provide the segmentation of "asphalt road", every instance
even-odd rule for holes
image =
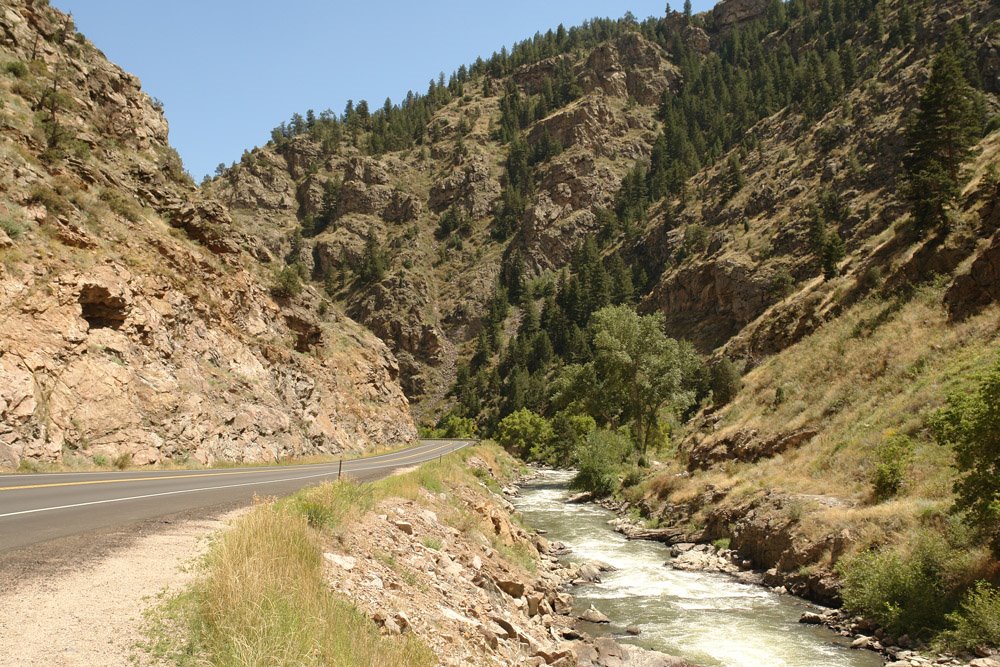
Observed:
[[[49,473],[0,475],[0,554],[55,539],[113,528],[117,529],[159,517],[212,509],[250,501],[256,496],[276,496],[288,494],[306,486],[337,478],[341,471],[341,463],[217,469],[104,472],[90,473]],[[380,479],[395,471],[435,459],[468,445],[470,441],[448,440],[427,440],[414,447],[389,454],[343,461],[342,474],[361,481]]]

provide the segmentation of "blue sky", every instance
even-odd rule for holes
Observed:
[[[398,102],[408,90],[425,91],[429,80],[443,70],[449,74],[463,64],[563,22],[568,27],[595,16],[620,16],[630,10],[639,18],[664,13],[665,0],[505,0],[490,3],[447,0],[423,3],[394,0],[347,2],[340,0],[289,0],[279,3],[262,0],[53,0],[53,5],[74,15],[78,28],[114,62],[140,77],[147,92],[163,101],[171,129],[171,141],[196,179],[214,170],[216,163],[238,160],[244,149],[266,142],[271,129],[296,111],[332,109],[341,112],[347,99],[364,99],[379,107],[387,96]],[[710,8],[716,0],[693,0],[695,12]],[[679,9],[684,0],[674,0],[672,7]]]

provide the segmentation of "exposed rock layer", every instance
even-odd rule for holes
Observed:
[[[272,461],[287,456],[338,452],[412,440],[416,433],[398,383],[399,365],[382,342],[336,311],[318,314],[314,291],[276,301],[269,288],[270,276],[245,250],[266,256],[263,241],[242,237],[225,205],[196,191],[167,142],[167,124],[158,105],[143,92],[137,79],[116,67],[74,30],[70,18],[40,3],[13,1],[0,10],[0,50],[5,61],[27,63],[22,75],[3,77],[6,149],[0,157],[0,213],[16,238],[4,233],[0,244],[0,466],[86,460],[123,465],[192,460]],[[41,90],[55,86],[64,98],[58,117],[62,133],[54,149],[39,140],[44,127],[41,113],[32,113]],[[256,180],[262,172],[232,196],[248,204],[281,209],[284,195]]]

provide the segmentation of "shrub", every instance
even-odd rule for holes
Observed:
[[[846,609],[871,619],[895,634],[907,633],[913,636],[928,636],[945,627],[947,614],[955,610],[965,590],[984,573],[984,553],[952,544],[941,533],[922,528],[908,544],[891,549],[864,552],[842,560],[837,567],[843,578],[842,598]]]
[[[641,483],[643,476],[641,468],[637,466],[631,466],[626,470],[621,482],[621,486],[623,489],[637,486]]]
[[[31,189],[29,193],[29,202],[42,205],[50,215],[62,215],[68,213],[70,209],[70,204],[64,196],[58,192],[42,184],[36,184]]]
[[[843,568],[844,582],[842,593],[845,607],[875,621],[893,632],[925,631],[938,625],[946,610],[941,607],[943,592],[937,569],[940,563],[926,554],[919,554],[911,560],[897,553],[888,551],[863,553],[847,561],[848,565]]]
[[[114,467],[120,470],[124,470],[132,464],[132,455],[126,452],[116,455],[112,462]]]
[[[443,543],[441,539],[433,536],[427,536],[421,539],[422,544],[429,549],[436,551],[440,551],[443,547]]]
[[[708,246],[708,233],[706,229],[700,225],[696,224],[691,224],[685,227],[683,245],[684,249],[690,253],[697,253],[704,252]]]
[[[455,415],[449,415],[438,425],[441,432],[441,437],[450,438],[475,438],[477,431],[477,426],[475,421],[470,418],[465,418]]]
[[[981,646],[1000,646],[1000,590],[985,582],[979,582],[973,590],[965,597],[959,610],[947,616],[947,620],[953,627],[942,635],[943,643],[950,648],[960,650],[972,650]]]
[[[956,509],[966,513],[968,523],[990,542],[995,554],[1000,556],[1000,475],[996,474],[1000,466],[1000,356],[983,377],[974,391],[967,393],[955,393],[948,397],[947,406],[932,417],[931,424],[938,442],[954,449],[961,477],[955,482]]]
[[[795,283],[795,279],[787,268],[782,268],[772,277],[770,285],[770,293],[777,298],[782,299],[792,293]]]
[[[742,382],[740,370],[730,359],[724,357],[711,367],[711,386],[714,405],[718,407],[728,404],[734,399],[740,390]]]
[[[111,211],[131,222],[138,222],[139,218],[139,212],[135,202],[118,191],[110,189],[105,189],[100,196],[101,200],[106,203]]]
[[[543,417],[527,409],[521,409],[507,416],[499,423],[497,433],[497,440],[499,444],[509,451],[523,458],[542,458],[553,438],[553,432],[551,424]]]
[[[28,68],[25,63],[18,61],[13,61],[4,64],[3,69],[4,72],[18,79],[24,78],[28,73]]]
[[[577,453],[577,474],[572,483],[573,487],[591,492],[600,497],[609,496],[617,490],[619,471],[624,460],[633,447],[630,439],[625,433],[601,429],[592,432]]]
[[[454,206],[452,206],[443,214],[439,220],[438,226],[435,232],[435,237],[440,240],[450,237],[453,232],[458,232],[464,236],[469,236],[472,232],[471,221],[464,213]]]
[[[885,501],[895,496],[899,491],[905,479],[907,470],[913,457],[913,444],[910,438],[904,435],[898,434],[889,437],[876,448],[874,466],[870,476],[873,498],[876,503]]]
[[[21,236],[25,231],[23,226],[13,220],[5,218],[0,218],[0,230],[3,230],[7,234],[10,239],[15,240]]]
[[[290,298],[296,296],[302,292],[302,281],[298,271],[293,266],[286,266],[276,273],[274,279],[271,290],[274,296],[280,298]]]

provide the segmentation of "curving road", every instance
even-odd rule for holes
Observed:
[[[222,469],[140,471],[0,475],[0,553],[60,538],[111,528],[118,528],[160,517],[248,502],[255,496],[275,496],[287,494],[306,486],[337,478],[341,474],[364,482],[381,478],[397,470],[429,461],[467,446],[470,440],[425,440],[416,446],[393,453],[334,463]]]

